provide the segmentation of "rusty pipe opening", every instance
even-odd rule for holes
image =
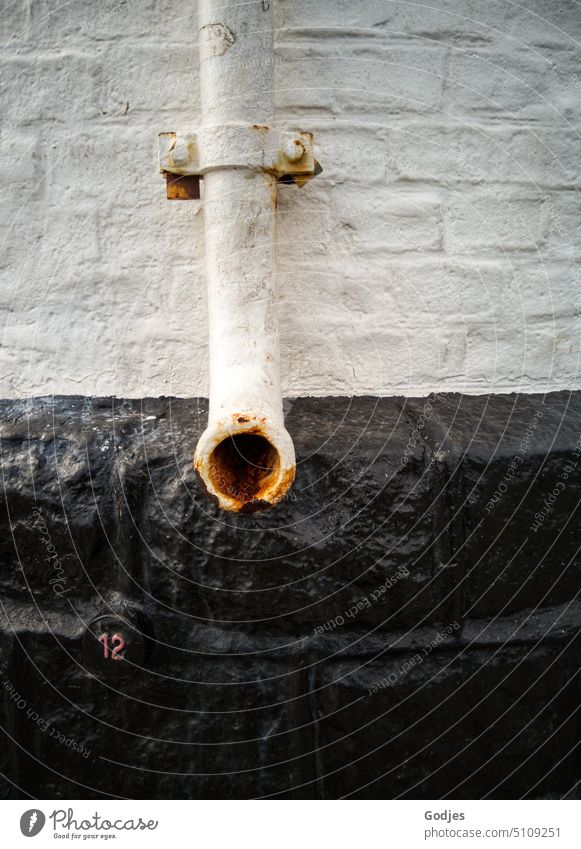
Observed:
[[[275,505],[284,497],[294,481],[296,465],[292,441],[282,422],[275,418],[250,416],[237,414],[220,421],[212,421],[202,435],[196,449],[194,463],[196,471],[209,495],[213,498],[221,509],[244,513],[258,511]]]
[[[209,459],[209,477],[216,490],[246,504],[262,499],[261,494],[272,486],[280,465],[280,459],[278,451],[264,436],[243,433],[228,437],[216,446]]]

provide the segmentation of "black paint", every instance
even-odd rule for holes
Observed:
[[[275,510],[249,515],[222,514],[201,492],[192,468],[193,451],[208,411],[204,400],[59,398],[0,403],[3,486],[0,595],[3,606],[0,639],[4,740],[0,753],[4,797],[79,798],[106,795],[151,798],[286,796],[311,798],[360,797],[462,798],[576,795],[581,772],[577,715],[581,571],[578,511],[581,489],[581,463],[562,481],[564,468],[572,467],[581,428],[581,393],[552,393],[545,396],[445,396],[427,399],[330,398],[289,400],[287,422],[299,459],[296,483],[289,497]],[[134,674],[109,678],[86,655],[85,630],[97,616],[140,611],[155,625],[152,653],[144,650]],[[539,528],[531,530],[543,503],[561,480],[564,484]],[[49,726],[45,731],[26,714],[36,711]],[[83,753],[58,738],[58,733],[82,745]],[[520,449],[536,415],[525,453]]]

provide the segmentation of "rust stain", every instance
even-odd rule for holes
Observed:
[[[293,182],[300,188],[323,171],[323,170],[319,162],[315,160],[315,169],[312,174],[304,175],[297,174],[292,176]]]
[[[259,131],[265,132],[270,131],[271,127],[268,125],[255,124],[251,125],[252,129]]]
[[[276,179],[276,175],[270,175],[275,178],[272,179],[270,185],[271,199],[271,203],[274,211],[278,210],[277,209],[278,201],[278,193],[277,188],[278,180]]]
[[[202,483],[204,489],[220,507],[232,512],[247,513],[256,512],[273,506],[281,500],[291,486],[295,476],[295,467],[289,469],[280,477],[280,455],[259,425],[250,429],[225,438],[216,447],[210,457],[207,465],[194,462],[196,474]],[[252,421],[248,416],[238,415],[234,419]],[[208,481],[215,493],[209,493],[204,478]]]
[[[200,177],[192,175],[183,176],[174,174],[169,172],[164,172],[166,179],[166,195],[168,200],[185,200],[200,199]]]
[[[270,488],[279,463],[278,453],[268,440],[256,429],[226,438],[214,449],[210,461],[210,479],[216,490],[231,498],[242,505],[260,499],[264,491]]]
[[[295,479],[296,473],[296,469],[294,466],[288,470],[279,482],[276,491],[277,496],[276,501],[279,501],[286,493],[290,489]]]

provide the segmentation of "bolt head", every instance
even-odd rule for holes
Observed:
[[[301,139],[294,137],[296,138],[289,139],[285,144],[284,149],[284,153],[287,160],[295,163],[300,161],[303,157],[305,153],[305,146]]]
[[[187,143],[181,139],[177,139],[174,143],[171,149],[171,155],[174,165],[179,167],[187,164],[189,160],[189,151]]]

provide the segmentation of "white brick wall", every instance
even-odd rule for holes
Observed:
[[[416,394],[445,389],[469,392],[541,391],[579,386],[581,276],[577,265],[580,241],[581,95],[578,3],[540,0],[434,0],[427,5],[389,0],[276,0],[277,42],[275,62],[279,124],[314,131],[324,173],[301,190],[286,185],[279,189],[278,256],[284,384],[286,394]],[[56,393],[140,395],[207,393],[203,209],[198,203],[168,203],[157,167],[157,132],[197,126],[199,118],[195,0],[14,0],[0,17],[2,88],[0,104],[0,397]]]

